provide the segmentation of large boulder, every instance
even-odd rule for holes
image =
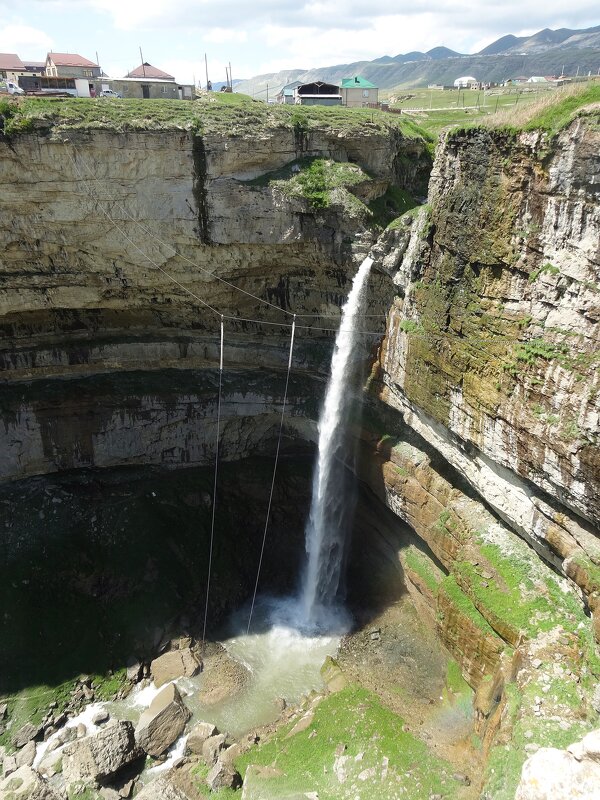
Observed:
[[[136,740],[146,753],[155,757],[162,755],[181,735],[191,714],[183,702],[177,687],[173,684],[168,684],[155,697],[148,709],[142,713],[135,732]]]
[[[34,725],[31,723],[27,723],[19,729],[13,737],[13,743],[16,748],[20,748],[26,745],[30,741],[34,739],[41,734],[43,727],[42,725]]]
[[[189,647],[184,649],[170,651],[160,656],[151,662],[151,671],[155,685],[159,687],[179,677],[191,677],[198,673],[202,665],[199,659]]]
[[[139,758],[143,754],[136,742],[133,724],[129,721],[117,721],[95,734],[75,741],[65,747],[63,751],[63,773],[66,784],[77,782],[89,783],[97,781],[102,784],[124,766]]]
[[[206,781],[212,792],[225,788],[236,789],[242,785],[242,780],[240,775],[231,765],[220,760],[218,760],[207,775]]]
[[[189,765],[182,768],[173,768],[163,773],[144,786],[139,793],[135,795],[135,800],[201,800],[206,797],[204,793],[199,792],[195,776],[191,773]]]
[[[220,752],[226,747],[226,736],[223,734],[217,734],[206,739],[202,747],[202,755],[205,762],[209,767],[215,764],[219,757]]]
[[[135,800],[187,800],[186,796],[180,789],[170,782],[168,778],[164,776],[159,776],[144,786],[144,787],[136,796]]]
[[[62,800],[43,778],[29,766],[24,765],[0,782],[0,798],[9,798],[12,800]]]
[[[200,722],[191,729],[186,742],[187,750],[192,753],[197,755],[201,755],[203,746],[205,741],[218,733],[216,726],[211,723],[205,722]]]
[[[31,739],[16,755],[16,763],[17,767],[28,766],[32,766],[35,759],[36,751],[36,743]]]
[[[580,761],[573,753],[553,748],[542,748],[532,755],[525,763],[522,770],[521,779],[515,795],[515,800],[576,800],[600,797],[600,764],[591,758],[582,757]]]

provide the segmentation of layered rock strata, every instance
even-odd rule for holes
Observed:
[[[380,499],[413,528],[425,544],[400,550],[406,580],[474,688],[478,730],[489,759],[484,797],[512,797],[526,753],[542,745],[566,746],[598,720],[593,695],[599,669],[597,652],[599,568],[598,374],[600,286],[597,111],[580,117],[557,136],[476,129],[447,134],[437,151],[427,205],[384,236],[374,250],[398,286],[380,356],[368,382],[372,401],[364,417],[361,475]]]
[[[290,401],[291,412],[314,420],[338,317],[356,261],[373,237],[362,218],[348,213],[342,202],[316,211],[305,198],[286,194],[269,176],[291,163],[320,156],[354,164],[366,171],[361,193],[377,196],[393,185],[412,190],[423,183],[429,166],[425,142],[366,128],[363,134],[315,129],[300,136],[291,128],[244,136],[197,135],[180,131],[123,132],[49,129],[1,142],[0,240],[3,278],[0,288],[0,380],[15,387],[3,403],[0,478],[18,478],[59,469],[134,463],[201,464],[212,458],[214,403],[220,315],[225,314],[225,427],[230,429],[234,458],[253,451],[237,443],[268,438],[277,418],[293,313],[299,314],[294,357],[300,387],[314,375],[318,382]],[[370,286],[373,310],[385,311],[388,279],[375,273]],[[148,372],[177,370],[160,385]],[[244,418],[261,417],[255,428],[244,426]],[[306,425],[292,421],[290,428],[306,435]]]

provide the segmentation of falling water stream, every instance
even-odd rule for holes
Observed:
[[[353,402],[353,393],[350,389],[354,370],[356,346],[360,335],[357,331],[356,321],[360,314],[365,286],[373,261],[368,256],[362,263],[353,281],[352,287],[342,313],[341,325],[336,340],[324,405],[319,420],[318,463],[313,482],[311,506],[306,536],[307,565],[302,590],[303,615],[305,622],[318,626],[326,622],[336,601],[344,564],[344,554],[348,523],[348,498],[346,490],[347,428]]]

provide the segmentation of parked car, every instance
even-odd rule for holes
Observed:
[[[0,94],[21,95],[25,94],[24,90],[12,81],[4,80],[0,80]]]
[[[100,97],[118,98],[122,98],[122,94],[110,89],[100,91]]]

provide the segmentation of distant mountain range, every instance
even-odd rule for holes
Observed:
[[[343,78],[359,74],[383,89],[418,87],[433,83],[451,85],[458,76],[471,75],[484,82],[500,82],[510,77],[540,75],[574,75],[579,71],[579,75],[596,74],[600,68],[600,26],[582,30],[560,29],[556,30],[544,29],[529,37],[518,37],[511,34],[503,36],[475,54],[462,54],[443,46],[436,47],[426,52],[415,51],[394,56],[386,55],[371,61],[363,61],[308,70],[295,69],[257,76],[237,83],[236,91],[261,98],[272,97],[286,84],[297,80],[308,82],[318,79],[337,84]]]

